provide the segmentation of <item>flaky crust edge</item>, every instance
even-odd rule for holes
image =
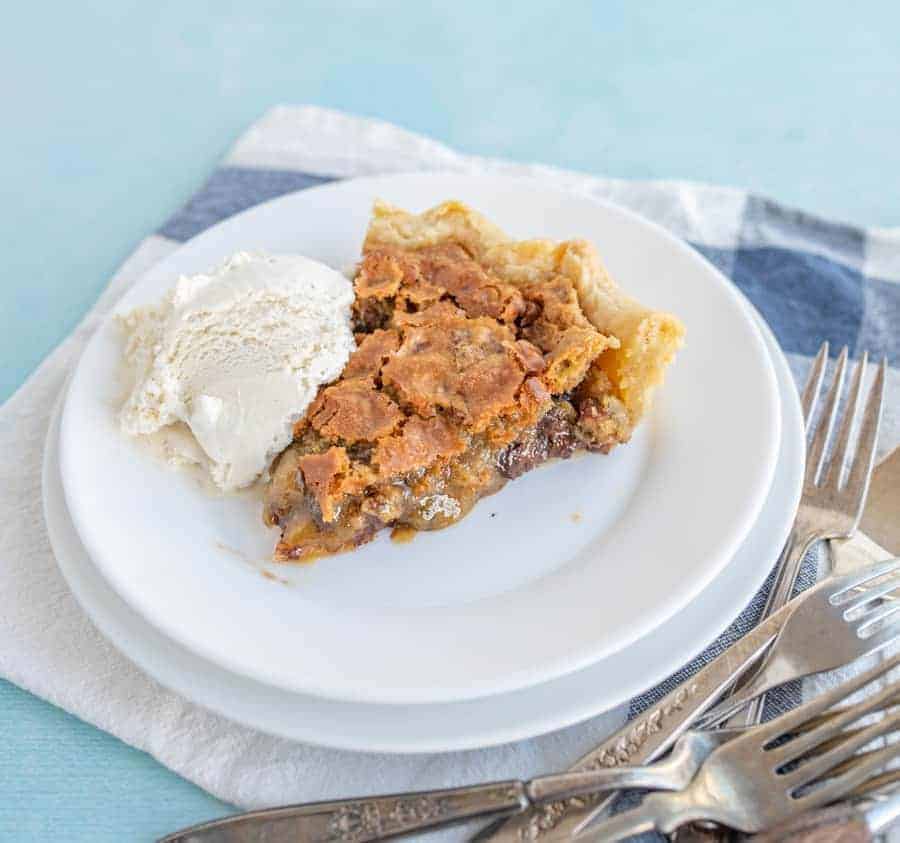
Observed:
[[[522,286],[562,275],[571,280],[578,294],[582,310],[599,332],[616,336],[621,346],[604,351],[598,360],[628,412],[631,430],[623,431],[628,436],[650,407],[654,390],[663,381],[665,370],[683,343],[685,328],[675,315],[649,309],[621,291],[605,269],[593,244],[580,239],[559,242],[543,239],[514,241],[495,225],[460,201],[450,200],[416,215],[377,199],[363,246],[364,251],[382,246],[416,249],[449,241],[460,243],[473,257],[509,283]]]

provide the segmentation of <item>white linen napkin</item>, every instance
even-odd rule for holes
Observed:
[[[166,690],[135,667],[99,634],[78,606],[56,566],[43,522],[41,502],[41,458],[50,414],[64,380],[95,326],[127,287],[147,269],[179,244],[169,236],[153,235],[139,246],[77,329],[40,366],[17,393],[0,408],[0,603],[0,675],[156,757],[160,762],[224,800],[246,808],[362,794],[455,785],[494,777],[525,776],[566,766],[624,721],[628,706],[554,734],[500,748],[449,754],[405,757],[327,750],[269,737],[215,715]],[[688,240],[729,249],[735,242],[748,195],[735,189],[676,183],[638,183],[604,179],[533,165],[520,165],[462,156],[439,144],[390,125],[317,108],[278,108],[269,112],[239,140],[225,163],[225,168],[290,171],[333,177],[428,169],[508,173],[549,179],[559,186],[609,197],[654,219]],[[194,207],[191,219],[202,217],[203,208]],[[804,360],[791,358],[801,368]]]

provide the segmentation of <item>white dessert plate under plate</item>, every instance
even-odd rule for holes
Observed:
[[[780,402],[773,365],[751,311],[736,289],[706,260],[663,229],[621,208],[524,180],[439,174],[415,174],[348,181],[298,192],[258,206],[205,231],[151,269],[117,304],[117,313],[157,301],[181,273],[202,272],[239,248],[301,253],[341,268],[357,258],[372,202],[378,196],[417,212],[451,196],[468,202],[516,236],[585,237],[596,242],[611,273],[627,291],[649,305],[678,313],[689,337],[653,407],[632,441],[609,456],[587,456],[540,468],[483,501],[458,525],[399,546],[386,536],[352,553],[277,572],[290,586],[259,574],[277,536],[261,526],[258,497],[210,497],[192,477],[169,468],[117,429],[122,339],[114,318],[107,320],[90,341],[72,377],[61,421],[61,475],[71,519],[92,559],[115,590],[150,623],[198,655],[240,675],[283,689],[346,701],[378,703],[439,703],[508,692],[564,676],[625,648],[685,608],[731,559],[758,516],[771,484],[780,442]]]
[[[348,750],[403,753],[439,752],[491,746],[547,733],[607,711],[673,672],[717,635],[743,607],[745,600],[761,583],[787,535],[800,494],[803,469],[804,441],[800,408],[785,359],[765,329],[778,376],[783,408],[782,442],[775,478],[758,520],[730,563],[687,608],[627,649],[562,678],[519,691],[456,703],[403,706],[338,702],[278,689],[238,676],[190,653],[147,623],[114,592],[91,561],[75,531],[65,505],[59,471],[58,410],[48,432],[43,479],[46,520],[55,556],[77,599],[104,635],[148,674],[176,692],[235,721],[281,737]]]

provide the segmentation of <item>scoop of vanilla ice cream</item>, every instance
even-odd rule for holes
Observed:
[[[344,275],[316,261],[299,256],[239,253],[209,273],[181,277],[159,306],[134,310],[122,319],[128,336],[125,356],[134,376],[134,386],[121,411],[121,429],[132,435],[150,435],[166,429],[173,433],[168,443],[174,459],[207,463],[213,482],[226,492],[252,483],[291,440],[292,427],[313,400],[319,386],[338,377],[355,345],[350,323],[353,287]],[[186,424],[200,449],[184,438]]]

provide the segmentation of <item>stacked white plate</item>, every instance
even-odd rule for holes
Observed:
[[[639,300],[680,315],[689,339],[634,440],[607,457],[586,456],[540,468],[483,501],[459,525],[397,545],[384,537],[357,551],[300,567],[266,562],[276,536],[261,525],[259,496],[211,497],[191,476],[173,471],[117,430],[121,337],[112,319],[99,329],[79,362],[49,435],[44,476],[47,521],[58,562],[84,609],[122,651],[162,684],[236,721],[285,737],[348,749],[417,752],[483,747],[548,732],[602,712],[653,685],[693,656],[732,620],[759,587],[785,539],[800,492],[804,442],[799,406],[787,364],[770,333],[732,284],[687,245],[629,211],[528,181],[455,175],[421,174],[350,181],[303,191],[253,208],[199,235],[151,270],[118,304],[117,313],[157,301],[179,274],[202,271],[238,249],[301,253],[342,268],[356,259],[372,202],[377,196],[416,211],[453,196],[471,204],[517,237],[587,238],[596,242],[613,277]]]

